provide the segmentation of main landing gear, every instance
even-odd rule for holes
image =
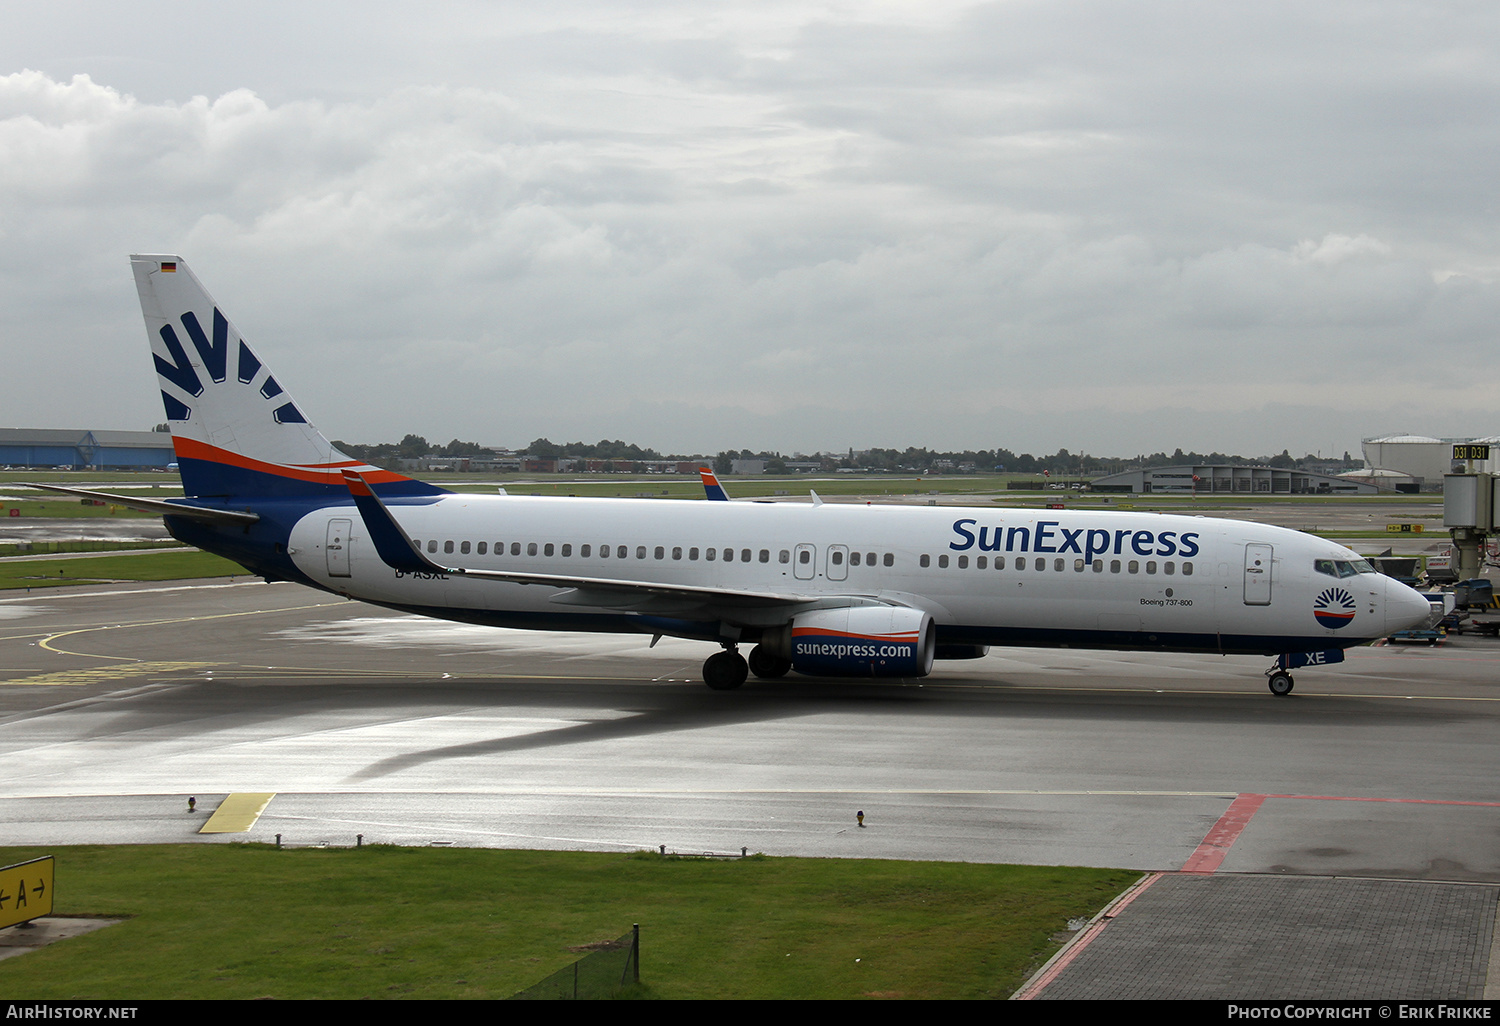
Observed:
[[[751,672],[759,679],[775,679],[784,676],[791,668],[791,661],[774,655],[762,645],[757,645],[751,650],[748,661],[740,655],[736,646],[726,645],[723,651],[708,658],[703,665],[703,678],[708,687],[715,690],[732,690],[740,687]]]
[[[724,650],[708,658],[703,667],[704,682],[712,690],[734,690],[741,686],[747,678],[749,669],[745,659],[738,653],[736,646],[726,646]]]

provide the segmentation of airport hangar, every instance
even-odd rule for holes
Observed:
[[[0,429],[0,466],[39,468],[66,467],[77,470],[120,470],[165,469],[176,460],[170,434],[156,431],[12,429]]]
[[[1091,491],[1142,494],[1227,494],[1282,495],[1371,495],[1380,492],[1373,484],[1298,470],[1260,466],[1216,465],[1180,465],[1140,469],[1093,479]]]

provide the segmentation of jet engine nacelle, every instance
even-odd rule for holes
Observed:
[[[907,607],[874,606],[816,610],[797,615],[788,625],[765,633],[762,642],[772,653],[789,660],[794,670],[805,675],[864,677],[921,677],[930,673],[936,649],[936,627],[929,613]]]

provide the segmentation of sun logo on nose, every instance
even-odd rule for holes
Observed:
[[[1316,619],[1322,626],[1332,629],[1342,628],[1352,621],[1355,615],[1356,605],[1352,595],[1344,588],[1327,588],[1315,598],[1313,611]]]

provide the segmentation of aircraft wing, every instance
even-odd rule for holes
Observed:
[[[103,492],[36,483],[21,483],[20,487],[63,493],[96,500],[109,502],[144,512],[181,517],[208,522],[249,524],[257,521],[261,518],[256,514],[244,511],[224,510],[184,505],[166,501],[148,499]]]
[[[707,607],[800,607],[829,604],[828,599],[792,593],[760,592],[663,583],[443,566],[433,561],[420,551],[358,472],[346,470],[342,474],[381,559],[393,569],[415,573],[434,573],[525,585],[540,585],[573,590],[555,599],[563,604],[633,608],[683,604]],[[860,604],[867,600],[853,597],[839,600],[840,604]]]

